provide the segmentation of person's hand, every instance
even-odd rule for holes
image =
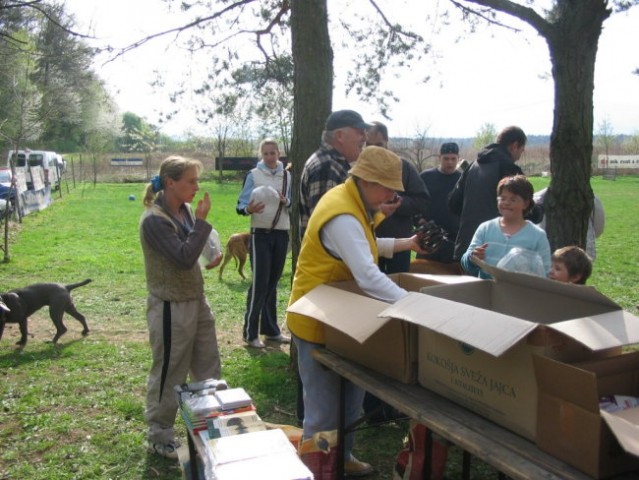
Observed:
[[[412,250],[420,254],[425,254],[430,253],[422,249],[420,242],[420,238],[418,234],[416,234],[411,237],[399,238],[395,239],[393,252],[395,253],[410,250]]]
[[[408,239],[410,243],[410,250],[412,250],[418,253],[419,254],[425,255],[430,253],[432,253],[421,248],[420,235],[416,234],[414,235]]]
[[[205,266],[206,269],[209,270],[214,268],[218,266],[221,262],[223,258],[223,255],[220,253],[215,259]]]
[[[478,259],[483,261],[485,259],[486,255],[486,249],[488,245],[489,244],[485,243],[477,247],[473,250],[472,256],[476,257]]]
[[[246,208],[246,213],[250,215],[256,213],[261,214],[264,210],[266,205],[262,202],[257,202],[253,199],[248,205]]]
[[[280,201],[280,203],[285,205],[287,203],[287,199],[286,196],[281,193],[279,193]]]
[[[205,192],[203,199],[198,202],[195,212],[195,218],[202,220],[206,220],[211,207],[211,203],[209,193]]]
[[[396,194],[394,198],[390,201],[384,203],[380,205],[380,211],[387,217],[391,216],[397,209],[401,205],[402,197]]]

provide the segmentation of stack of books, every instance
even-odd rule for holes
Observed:
[[[267,429],[266,425],[255,411],[242,412],[227,414],[207,419],[207,427],[209,438],[214,439],[232,435],[236,435],[258,431],[262,431]]]
[[[222,380],[206,380],[206,381],[176,386],[175,390],[183,418],[192,435],[199,436],[204,448],[199,451],[205,470],[216,480],[243,480],[251,478],[286,480],[312,480],[312,474],[299,458],[296,450],[287,436],[281,429],[269,429],[256,412],[252,397],[242,388],[231,388]]]
[[[256,431],[217,438],[209,438],[208,431],[201,431],[200,435],[206,446],[207,454],[212,462],[214,475],[216,480],[242,480],[256,478],[263,480],[313,480],[313,475],[299,458],[295,449],[284,432],[280,429],[266,430]]]
[[[252,400],[243,388],[229,388],[225,381],[212,379],[204,381],[175,386],[174,388],[182,416],[190,431],[197,432],[207,428],[207,420],[218,416],[255,410]]]

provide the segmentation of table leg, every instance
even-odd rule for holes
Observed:
[[[465,450],[464,450],[462,454],[462,476],[463,480],[470,480],[471,458],[471,457],[470,453]]]
[[[429,428],[426,429],[425,448],[425,458],[428,459],[424,473],[424,480],[430,480],[432,475],[433,461],[433,431]]]
[[[337,462],[337,478],[341,480],[344,479],[344,462],[345,436],[346,432],[345,423],[346,397],[346,383],[347,381],[344,377],[340,376],[339,412],[338,425],[338,429]]]
[[[199,480],[199,471],[197,461],[197,454],[191,432],[190,431],[187,435],[188,448],[189,452],[190,477],[191,480]]]

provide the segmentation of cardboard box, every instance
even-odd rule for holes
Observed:
[[[289,307],[289,311],[306,315],[326,323],[326,347],[343,357],[354,361],[396,380],[406,383],[416,382],[417,360],[417,326],[379,315],[389,304],[366,296],[354,281],[348,281],[319,286]],[[454,275],[440,275],[401,273],[389,275],[392,280],[406,290],[415,292],[422,288],[430,285],[451,284],[482,281],[473,277]]]
[[[383,311],[381,315],[403,320],[420,326],[418,337],[418,383],[458,403],[531,440],[535,440],[537,421],[537,391],[532,356],[536,354],[567,361],[576,361],[620,354],[622,345],[639,342],[639,319],[624,311],[615,303],[591,287],[561,283],[543,278],[483,266],[493,274],[494,280],[453,285],[433,286],[423,290],[423,294],[413,293]]]
[[[473,277],[406,274],[393,276],[394,281],[414,292],[392,305],[367,297],[360,292],[354,282],[319,286],[290,306],[289,310],[316,318],[334,330],[327,328],[327,347],[338,354],[407,384],[415,379],[415,362],[418,380],[421,385],[451,399],[517,433],[534,441],[537,422],[537,390],[532,359],[533,353],[565,361],[575,361],[619,355],[622,345],[639,343],[639,319],[624,311],[617,304],[589,286],[566,284],[538,277],[484,266],[493,274],[494,280],[479,280]]]
[[[539,389],[539,402],[537,432],[537,443],[539,448],[570,464],[595,478],[602,478],[639,469],[639,408],[632,408],[612,413],[601,411],[599,403],[602,396],[621,395],[639,397],[639,351],[596,361],[568,364],[541,357],[534,357],[535,370]]]

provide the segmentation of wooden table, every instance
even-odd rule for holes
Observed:
[[[189,480],[199,480],[214,479],[213,467],[206,453],[204,442],[198,433],[193,433],[187,426],[187,437],[189,456]]]
[[[379,374],[353,362],[346,360],[327,350],[321,349],[313,352],[314,358],[322,364],[339,374],[342,378],[342,386],[340,398],[340,421],[338,426],[340,445],[343,445],[343,435],[347,429],[344,423],[344,386],[347,380],[361,387],[426,426],[435,433],[455,444],[465,452],[464,478],[468,480],[470,473],[469,454],[496,468],[501,479],[506,475],[514,479],[540,480],[586,480],[590,477],[550,455],[539,450],[535,444],[460,406],[449,400],[418,385],[406,385]],[[338,461],[338,467],[343,468],[343,461]],[[638,478],[634,476],[618,477],[615,478]],[[339,458],[343,459],[341,448]]]

